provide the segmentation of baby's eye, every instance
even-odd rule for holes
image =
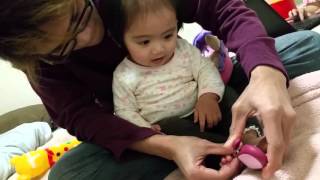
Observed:
[[[138,42],[139,45],[147,45],[151,42],[149,40],[146,40]]]
[[[166,39],[170,39],[173,35],[174,34],[169,34],[164,37]]]

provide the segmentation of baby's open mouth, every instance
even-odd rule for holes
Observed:
[[[160,58],[153,59],[152,62],[159,62],[163,60],[165,58],[163,57],[158,57]]]

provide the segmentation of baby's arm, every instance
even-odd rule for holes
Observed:
[[[146,127],[151,128],[153,129],[150,123],[145,120],[144,119],[140,114],[134,111],[126,109],[117,109],[119,110],[115,110],[115,115],[121,117],[121,118],[126,120],[138,126],[142,127]]]
[[[224,90],[224,84],[222,80],[218,70],[215,65],[210,59],[202,57],[199,50],[194,47],[190,47],[190,53],[192,64],[192,69],[194,78],[197,82],[198,86],[198,101],[196,104],[194,113],[195,117],[194,118],[195,122],[199,121],[200,125],[200,130],[203,131],[206,125],[210,128],[217,124],[221,117],[221,113],[219,107],[218,102],[222,99]]]
[[[200,97],[205,94],[208,93],[212,93],[217,95],[219,101],[222,99],[225,87],[219,72],[217,68],[211,59],[203,57],[198,49],[190,45],[192,47],[189,47],[191,62],[191,66],[194,78],[197,81],[198,85],[198,97]]]
[[[148,122],[138,113],[139,111],[134,93],[130,90],[129,86],[121,80],[121,75],[119,76],[116,74],[114,74],[113,83],[113,95],[114,107],[115,115],[116,115],[138,126],[151,128],[151,124]]]

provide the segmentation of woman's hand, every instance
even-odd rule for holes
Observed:
[[[285,20],[291,23],[295,21],[299,21],[298,20],[302,21],[307,18],[314,16],[318,14],[320,14],[320,1],[317,2],[311,3],[310,3],[306,5],[299,7],[300,8],[290,10],[288,14],[289,17]]]
[[[235,159],[229,163],[223,165],[220,170],[215,170],[204,166],[203,162],[206,156],[212,154],[223,155],[221,156],[230,155],[233,153],[233,148],[225,147],[220,144],[216,144],[203,139],[187,136],[183,136],[161,135],[157,134],[149,137],[143,140],[137,142],[131,145],[131,148],[140,152],[158,156],[171,160],[173,159],[187,180],[214,180],[229,179],[237,174],[239,166],[239,161]]]
[[[236,158],[230,162],[223,165],[220,170],[217,170],[205,167],[203,164],[205,157],[210,154],[225,155],[229,155],[233,153],[233,149],[224,147],[220,144],[216,144],[205,140],[193,137],[179,137],[176,142],[176,147],[175,154],[173,159],[177,164],[179,168],[187,180],[214,180],[229,179],[237,174],[239,170],[239,162]]]
[[[205,132],[204,131],[206,125],[206,123],[208,128],[211,128],[217,124],[221,119],[221,112],[218,103],[218,97],[216,94],[212,93],[206,93],[202,95],[201,95],[198,100],[195,107],[194,112],[194,123],[200,122],[199,123],[201,132]]]
[[[257,116],[263,122],[264,130],[268,145],[267,152],[268,162],[267,166],[263,169],[262,176],[265,178],[270,178],[274,173],[277,170],[281,167],[286,149],[288,145],[292,128],[295,120],[296,114],[291,104],[290,98],[286,86],[286,79],[281,72],[273,68],[266,66],[258,66],[252,71],[250,81],[248,85],[237,101],[235,103],[232,108],[232,114],[233,114],[230,137],[226,144],[226,145],[231,147],[234,140],[241,137],[246,123],[247,118],[253,115]]]

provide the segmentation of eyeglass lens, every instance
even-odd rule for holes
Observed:
[[[74,31],[74,36],[70,41],[66,43],[64,48],[62,50],[60,54],[60,56],[64,56],[71,52],[76,45],[77,41],[76,40],[76,36],[83,31],[86,27],[90,19],[93,9],[91,2],[90,0],[87,5],[83,11],[78,22],[76,24]]]
[[[59,64],[63,63],[72,51],[73,51],[77,44],[77,40],[76,39],[78,34],[82,32],[86,27],[91,18],[91,17],[94,7],[92,0],[84,0],[86,4],[79,17],[78,20],[73,27],[71,33],[72,31],[73,35],[71,39],[67,42],[65,44],[61,50],[57,50],[56,52],[50,54],[46,57],[40,58],[44,61],[50,64]]]

